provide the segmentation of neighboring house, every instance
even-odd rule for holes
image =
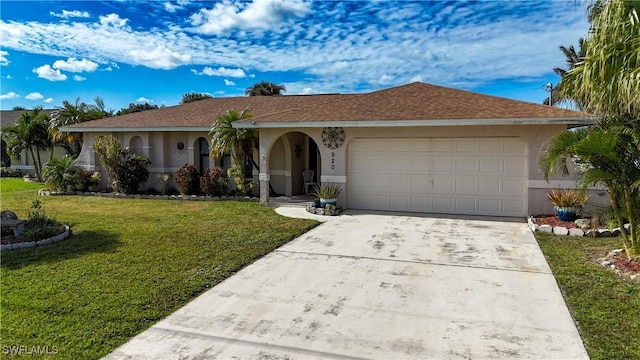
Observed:
[[[35,174],[33,162],[30,155],[24,150],[21,155],[19,162],[9,156],[6,142],[3,138],[1,141],[1,155],[2,163],[9,163],[11,168],[19,169],[25,173]],[[0,122],[2,130],[6,127],[15,125],[17,120],[21,114],[31,110],[0,110]],[[43,163],[47,161],[51,156],[51,151],[41,151],[40,154]],[[53,154],[55,156],[64,156],[65,152],[61,147],[55,147]],[[44,109],[41,111],[49,115],[55,110],[53,109]]]
[[[210,137],[208,132],[216,118],[230,109],[252,109],[253,119],[236,122],[233,127],[253,129],[259,133],[259,153],[253,155],[259,165],[260,199],[265,204],[269,197],[269,184],[278,194],[291,195],[303,193],[302,170],[314,170],[317,181],[341,184],[345,190],[338,203],[345,208],[380,210],[522,217],[526,215],[551,212],[552,208],[545,195],[551,187],[573,188],[576,182],[559,178],[548,184],[539,171],[537,157],[542,144],[553,135],[572,127],[593,124],[597,119],[584,113],[421,83],[413,83],[370,93],[258,97],[214,98],[177,106],[86,122],[62,130],[84,132],[84,146],[78,161],[90,170],[98,169],[98,162],[91,148],[96,137],[107,134],[116,135],[124,145],[152,160],[151,173],[173,172],[186,163],[195,164],[200,170],[213,165],[224,165],[224,159],[209,158]]]

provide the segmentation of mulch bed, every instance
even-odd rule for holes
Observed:
[[[553,227],[559,226],[564,227],[568,229],[573,228],[578,228],[574,221],[568,222],[560,220],[557,215],[550,215],[544,214],[542,215],[538,215],[534,216],[535,220],[538,225],[549,225]]]

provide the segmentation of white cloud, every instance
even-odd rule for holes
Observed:
[[[52,68],[72,72],[93,72],[98,68],[98,64],[92,61],[86,59],[78,60],[72,57],[71,57],[66,60],[58,60],[54,62]]]
[[[197,75],[218,76],[223,76],[239,78],[243,78],[247,76],[243,69],[237,68],[236,69],[221,67],[215,69],[211,67],[206,67],[200,72],[194,69],[191,69],[192,72]]]
[[[311,3],[307,1],[297,0],[286,1],[278,0],[255,0],[249,3],[241,2],[233,3],[229,1],[218,3],[211,9],[202,9],[190,17],[191,23],[194,26],[193,31],[206,34],[219,34],[231,29],[242,29],[246,30],[259,29],[269,29],[281,23],[286,22],[290,19],[298,19],[303,17],[310,11]]]
[[[14,92],[9,92],[5,94],[0,94],[0,100],[9,99],[11,99],[18,98],[20,95]]]
[[[128,21],[128,19],[124,19],[120,18],[118,14],[113,13],[106,16],[100,16],[99,19],[100,24],[104,27],[124,28],[126,25]]]
[[[85,79],[87,78],[79,75],[74,75],[73,78],[74,81],[79,81],[77,82],[83,81],[87,80]]]
[[[25,99],[30,100],[39,100],[44,98],[44,97],[41,93],[37,92],[32,92],[25,96]]]
[[[13,79],[13,78],[9,73],[7,76],[6,74],[6,79]]]
[[[306,87],[302,89],[301,94],[313,94],[316,92],[310,87]]]
[[[299,13],[305,21],[298,21],[294,12],[280,22],[273,23],[267,15],[278,11],[265,5],[274,1],[236,2],[229,0],[211,5],[212,9],[231,10],[226,19],[222,11],[219,20],[230,20],[229,24],[220,21],[218,31],[239,30],[237,36],[192,35],[193,28],[185,29],[174,23],[146,29],[140,24],[131,24],[114,13],[95,21],[48,23],[0,20],[0,34],[3,49],[20,51],[32,54],[92,59],[101,65],[101,70],[115,69],[111,62],[157,69],[169,69],[188,64],[194,74],[215,76],[235,80],[234,76],[219,71],[223,68],[247,78],[255,73],[266,76],[276,72],[291,72],[293,80],[300,75],[306,80],[287,87],[289,94],[300,93],[308,86],[318,93],[365,91],[381,88],[380,80],[389,81],[385,86],[401,84],[417,79],[417,73],[426,81],[447,86],[475,87],[500,79],[534,79],[551,74],[551,68],[564,65],[564,58],[557,46],[574,44],[589,30],[584,14],[570,2],[459,2],[443,3],[441,10],[421,2],[358,2],[356,7],[352,2],[316,2],[311,12]],[[241,14],[250,14],[247,9],[263,9],[266,18],[264,31],[252,32],[256,24],[244,25],[238,22]],[[207,16],[202,10],[191,21],[200,21],[198,31],[205,28],[215,16]],[[278,3],[282,8],[291,5]],[[380,79],[385,74],[392,78]]]
[[[173,13],[176,12],[178,10],[183,8],[182,6],[174,4],[170,2],[166,2],[163,4],[166,11]]]
[[[139,49],[130,51],[129,54],[135,63],[142,63],[151,68],[169,70],[181,65],[187,64],[191,62],[191,54],[181,54],[171,50],[162,45],[159,45],[154,48],[148,49]]]
[[[6,51],[0,50],[0,66],[6,66],[10,64],[10,62],[7,58],[7,57],[9,53]]]
[[[224,82],[226,86],[232,86],[236,85],[235,82],[231,81],[227,79],[224,79]]]
[[[42,101],[46,102],[44,103],[50,103],[54,100],[52,99],[54,98],[50,97]]]
[[[74,10],[75,11],[62,10],[62,12],[61,13],[57,13],[51,12],[49,14],[56,17],[68,19],[66,18],[87,18],[91,15],[86,11],[82,11]]]
[[[138,103],[153,103],[154,101],[154,100],[146,98],[147,97],[140,97],[135,101]]]
[[[421,75],[417,75],[413,77],[408,81],[413,82],[422,82],[423,80],[423,79]]]
[[[46,64],[44,65],[33,69],[33,73],[38,74],[38,77],[46,79],[50,81],[64,81],[67,79],[67,75],[61,73],[60,70],[52,69],[50,65]]]

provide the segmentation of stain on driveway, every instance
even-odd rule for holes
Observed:
[[[415,214],[350,212],[319,226],[256,262],[207,292],[107,356],[111,359],[204,359],[389,358],[491,359],[538,358],[589,359],[548,266],[525,222],[511,222],[494,219],[420,216]]]

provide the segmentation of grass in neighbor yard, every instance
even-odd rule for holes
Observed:
[[[558,236],[536,232],[535,235],[550,265],[571,312],[579,327],[583,341],[591,359],[640,359],[640,283],[622,279],[614,273],[589,260],[605,257],[610,250],[623,247],[620,238],[584,238],[568,236]]]
[[[293,219],[280,216],[271,209],[252,202],[219,201],[213,202],[120,199],[72,196],[38,197],[35,189],[21,179],[0,179],[1,208],[15,211],[20,218],[26,218],[33,199],[40,199],[47,214],[72,226],[73,237],[65,241],[45,246],[2,253],[0,273],[1,311],[0,346],[56,346],[58,354],[54,357],[72,359],[99,358],[174,311],[198,295],[253,261],[315,226],[317,222],[311,220]],[[22,184],[29,189],[19,190]]]

